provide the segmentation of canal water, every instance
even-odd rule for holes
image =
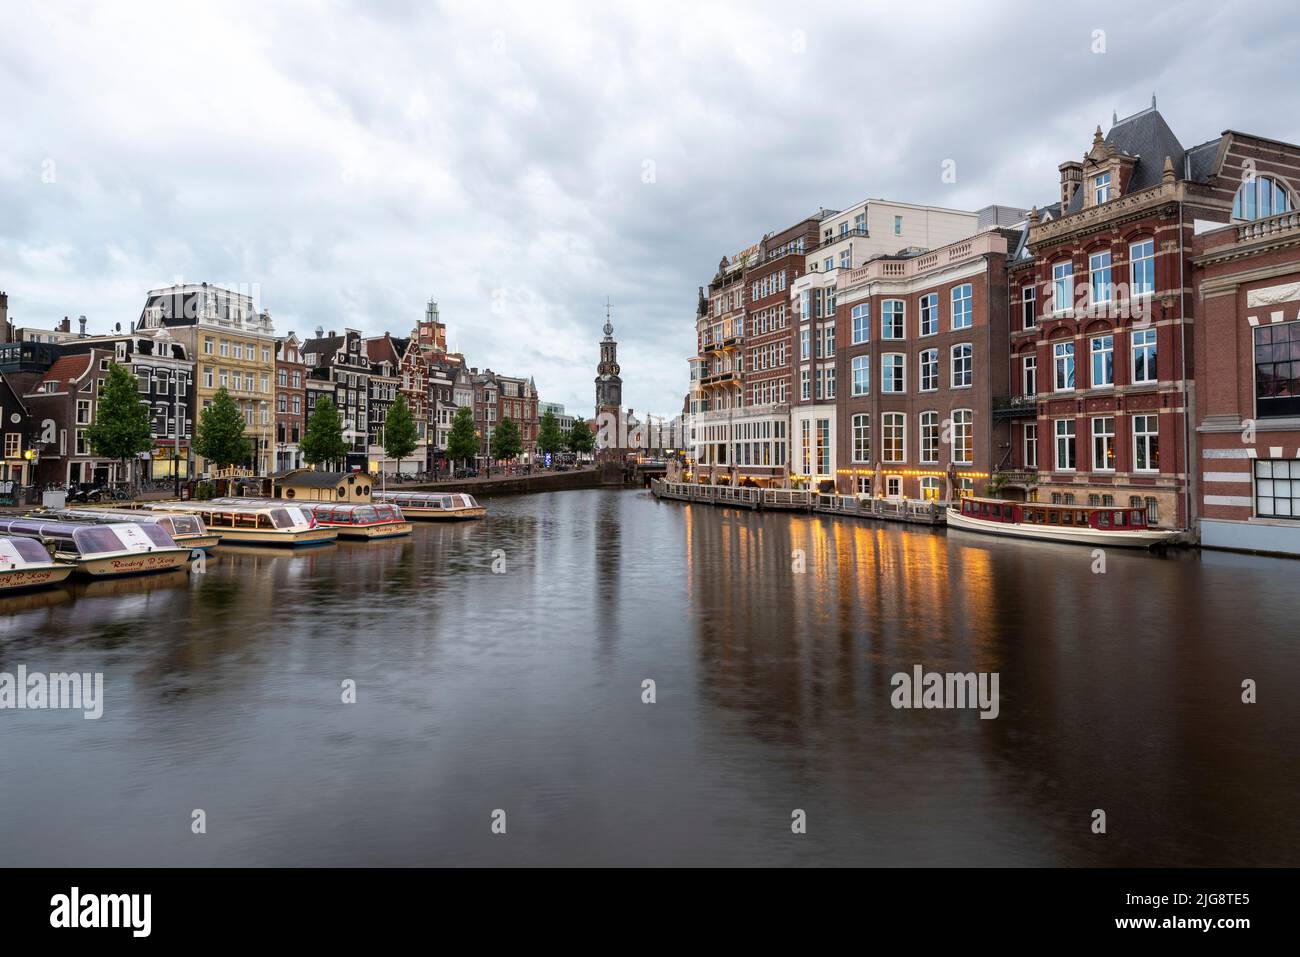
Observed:
[[[755,513],[656,501],[643,491],[575,491],[497,499],[480,523],[417,527],[412,538],[288,553],[220,548],[201,575],[121,580],[0,601],[0,672],[103,672],[103,717],[91,721],[72,711],[0,711],[0,863],[36,865],[477,865],[481,864],[1300,865],[1300,629],[1296,628],[1299,562],[1233,555],[1107,553],[1104,574],[1089,549],[806,515]],[[927,671],[998,673],[999,716],[985,721],[976,710],[893,708],[891,677],[919,665]],[[1257,704],[1242,703],[1244,680],[1257,682]],[[806,834],[792,833],[795,810],[805,812]],[[342,703],[344,682],[355,682],[355,703]],[[1105,811],[1105,834],[1094,833],[1095,810]],[[207,832],[192,833],[197,809]]]

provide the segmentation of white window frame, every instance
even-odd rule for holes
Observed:
[[[1075,472],[1077,468],[1077,428],[1075,419],[1071,418],[1054,419],[1053,429],[1055,460],[1055,471],[1062,472]],[[1067,465],[1062,464],[1063,440],[1068,438],[1071,455],[1071,464]],[[1062,426],[1068,426],[1068,431],[1063,431]]]
[[[1093,416],[1090,421],[1092,470],[1102,472],[1115,472],[1114,458],[1115,452],[1115,417],[1111,415]],[[1098,455],[1098,444],[1099,440],[1105,445],[1102,454]],[[1109,429],[1098,428],[1109,420]],[[1105,454],[1107,450],[1110,454],[1112,459],[1108,460]]]
[[[951,292],[950,315],[951,330],[967,329],[973,327],[973,283],[964,283],[953,288]],[[959,318],[964,318],[964,322],[959,323]]]
[[[906,358],[904,353],[885,353],[881,354],[882,370],[880,390],[881,395],[895,395],[906,394]],[[890,380],[889,370],[891,366],[895,369],[897,374],[896,381],[899,387],[892,389],[886,387]],[[898,360],[893,363],[889,360]]]
[[[950,389],[965,389],[973,387],[973,343],[957,343],[950,348]],[[958,374],[961,370],[959,363],[964,364],[965,378],[969,380],[965,382],[958,382]],[[964,350],[964,355],[959,356],[959,351]]]

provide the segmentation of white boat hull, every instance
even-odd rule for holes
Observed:
[[[946,517],[948,527],[965,531],[1035,540],[1108,547],[1148,548],[1171,541],[1180,533],[1175,531],[1152,529],[1105,530],[1082,527],[1043,526],[1020,523],[993,522],[964,515],[949,507]]]

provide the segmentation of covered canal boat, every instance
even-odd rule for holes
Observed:
[[[411,519],[450,521],[479,518],[487,512],[471,495],[462,493],[416,492],[395,492],[374,492],[374,502],[398,506],[404,516]]]
[[[64,580],[72,572],[72,565],[56,562],[41,542],[32,538],[18,537],[0,537],[0,595],[21,590],[55,584]]]
[[[946,518],[948,527],[968,531],[1007,536],[1090,545],[1145,548],[1168,543],[1179,535],[1177,531],[1150,527],[1146,509],[1141,507],[1090,506],[1086,507],[1053,503],[1017,502],[970,497],[950,506]]]
[[[42,512],[37,515],[64,521],[86,521],[103,524],[123,521],[156,524],[162,527],[178,545],[193,549],[210,550],[220,542],[221,536],[207,529],[200,517],[193,513],[152,512],[138,509],[94,508],[65,507]]]
[[[299,506],[275,503],[268,500],[248,500],[259,504],[234,504],[232,499],[220,505],[215,501],[145,503],[143,507],[152,511],[197,514],[208,529],[219,534],[224,543],[278,546],[294,548],[328,544],[336,541],[337,535],[333,529],[319,526],[313,517]]]
[[[101,577],[168,571],[187,567],[192,550],[178,546],[160,526],[148,523],[122,522],[99,524],[84,522],[51,521],[38,517],[0,518],[0,534],[27,538],[40,542],[57,562],[69,565],[79,574]]]
[[[340,538],[371,540],[409,535],[413,529],[397,506],[380,503],[296,501],[292,502],[262,499],[240,498],[221,498],[212,500],[211,504],[269,504],[295,508],[311,515],[319,526],[333,529]]]

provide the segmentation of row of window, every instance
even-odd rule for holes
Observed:
[[[257,361],[259,347],[251,343],[247,343],[222,339],[218,342],[214,337],[206,336],[203,342],[203,355],[217,355],[245,361]],[[272,351],[270,346],[263,344],[260,348],[261,362],[269,365],[272,360]]]
[[[902,394],[907,391],[906,376],[906,356],[901,353],[885,353],[880,356],[881,364],[881,377],[879,389],[881,394]],[[960,343],[950,347],[949,387],[954,389],[967,388],[973,386],[973,346],[969,343]],[[933,392],[939,389],[939,349],[927,349],[918,353],[919,377],[919,392]],[[851,396],[863,396],[870,394],[871,356],[854,356],[850,362],[852,375]]]
[[[1134,329],[1130,334],[1129,384],[1149,384],[1158,382],[1157,359],[1157,331],[1153,328]],[[1084,388],[1108,388],[1116,385],[1115,364],[1115,333],[1107,333],[1087,339],[1089,380]],[[1076,375],[1076,344],[1074,340],[1063,340],[1052,343],[1053,378],[1052,392],[1072,391],[1079,387]],[[1037,368],[1037,355],[1021,356],[1021,394],[1033,395],[1038,393]]]
[[[782,270],[752,283],[752,299],[756,300],[778,292],[786,291],[787,285],[787,275],[786,270]]]
[[[949,330],[971,329],[973,323],[973,286],[969,283],[956,286],[950,291],[949,308]],[[904,300],[888,299],[881,303],[880,337],[884,340],[901,340],[906,338],[906,305]],[[918,336],[925,337],[939,334],[941,322],[939,299],[937,292],[920,296]],[[854,305],[850,311],[852,344],[869,343],[871,332],[870,302]]]
[[[1088,254],[1087,294],[1089,306],[1099,306],[1120,300],[1153,294],[1155,287],[1154,267],[1155,263],[1154,238],[1134,241],[1128,245],[1128,277],[1127,290],[1114,282],[1115,270],[1112,250],[1104,249]],[[1052,264],[1049,309],[1053,312],[1067,312],[1075,307],[1076,288],[1073,258],[1061,260]],[[1022,328],[1032,328],[1035,323],[1036,292],[1033,286],[1027,286],[1022,291]]]
[[[1160,468],[1160,451],[1158,414],[1141,414],[1131,416],[1132,472],[1158,472]],[[1116,416],[1093,416],[1089,421],[1090,443],[1089,464],[1093,472],[1112,472],[1116,470]],[[1079,466],[1077,421],[1072,418],[1055,420],[1053,424],[1054,438],[1054,470],[1064,472],[1078,471]],[[1029,468],[1039,468],[1037,423],[1026,423],[1024,427],[1024,465]]]
[[[218,387],[236,391],[271,393],[269,374],[263,373],[258,378],[251,372],[245,373],[239,370],[233,370],[203,366],[203,382],[204,388],[211,389]],[[184,394],[183,387],[180,394]],[[146,391],[142,386],[141,391]]]
[[[951,462],[958,464],[973,464],[973,412],[967,408],[952,411],[950,419],[941,421],[937,411],[928,411],[918,414],[919,464],[940,464],[940,443],[951,442]],[[880,461],[885,464],[906,464],[906,448],[907,417],[905,413],[888,412],[881,414],[881,436]],[[851,453],[853,463],[872,463],[871,418],[868,414],[854,414],[850,421]]]

